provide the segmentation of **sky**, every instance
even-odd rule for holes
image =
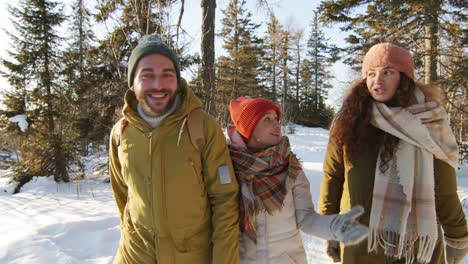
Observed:
[[[321,1],[318,0],[269,0],[270,6],[282,25],[288,28],[297,29],[304,29],[304,43],[309,34],[314,11]],[[200,1],[193,0],[185,1],[185,9],[182,21],[182,26],[188,33],[187,41],[190,41],[189,50],[200,53],[201,27],[201,12]],[[334,87],[330,92],[328,104],[333,105],[339,104],[343,90],[345,89],[349,82],[359,77],[351,69],[340,62],[333,64],[330,70],[334,79],[330,81]],[[16,6],[20,0],[0,0],[0,28],[5,29],[0,31],[0,57],[7,57],[6,50],[11,50],[8,37],[3,30],[11,31],[13,29],[7,7],[9,5]],[[264,8],[259,6],[257,0],[247,0],[247,9],[252,13],[254,22],[263,25],[257,30],[257,34],[261,35],[265,32],[268,19],[267,12]],[[327,27],[322,29],[329,39],[329,42],[341,47],[345,45],[344,40],[345,34],[339,31],[337,27],[331,28]],[[222,26],[220,22],[223,16],[221,10],[225,9],[230,1],[228,0],[218,0],[216,11],[216,31],[219,32]],[[223,54],[222,45],[222,39],[217,37],[215,42],[216,48],[216,56]],[[9,86],[5,79],[0,76],[0,89],[4,89]],[[178,7],[174,7],[172,19],[176,20],[178,16]],[[96,2],[95,0],[85,0],[90,9]],[[182,75],[189,78],[193,75],[190,71],[184,71]],[[67,3],[72,1],[66,0]]]
[[[84,180],[67,183],[57,184],[53,181],[53,177],[36,177],[24,186],[19,194],[11,195],[15,185],[8,183],[11,171],[0,169],[0,264],[111,264],[117,248],[120,237],[118,213],[109,184],[102,182],[107,175],[107,155],[103,146],[101,151],[93,151],[92,155],[80,158],[86,172]],[[323,172],[322,168],[329,136],[328,131],[321,128],[308,128],[300,126],[295,126],[295,133],[289,136],[292,150],[302,162],[304,171],[310,183],[310,189],[315,207],[317,206]],[[333,263],[324,251],[323,240],[313,236],[301,233],[309,263],[318,264],[329,264]],[[468,164],[463,164],[458,171],[458,194],[463,206],[464,212],[468,216]],[[468,257],[465,257],[461,264],[468,264]]]

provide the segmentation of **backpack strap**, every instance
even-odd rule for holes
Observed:
[[[204,116],[205,114],[202,108],[197,108],[193,110],[188,114],[187,123],[190,139],[192,143],[196,150],[200,152],[204,147],[205,145],[204,129],[203,125],[204,121]]]

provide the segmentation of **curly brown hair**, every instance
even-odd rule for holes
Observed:
[[[353,84],[350,88],[341,108],[332,122],[330,136],[336,140],[338,144],[342,145],[345,150],[345,158],[352,166],[356,160],[359,153],[367,148],[376,151],[382,146],[384,146],[380,156],[382,162],[379,169],[383,172],[388,169],[388,163],[393,157],[395,149],[399,141],[399,139],[391,135],[380,130],[376,135],[371,135],[370,124],[373,99],[366,84],[366,78]],[[398,106],[405,107],[417,102],[413,96],[416,83],[404,74],[400,72],[400,83],[392,99],[385,104],[392,106]]]

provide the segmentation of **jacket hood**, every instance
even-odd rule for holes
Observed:
[[[172,114],[167,117],[162,121],[161,125],[170,124],[176,123],[183,120],[194,109],[202,107],[202,103],[199,98],[197,98],[193,92],[188,86],[185,80],[182,77],[176,94],[180,96],[181,101],[181,105]],[[147,132],[153,129],[138,115],[137,109],[138,101],[135,94],[132,90],[127,90],[124,99],[125,104],[122,110],[122,114],[125,119],[130,123],[143,132]]]

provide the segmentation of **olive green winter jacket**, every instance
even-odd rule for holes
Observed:
[[[172,114],[165,118],[158,128],[152,129],[136,112],[137,101],[134,93],[130,90],[126,93],[123,114],[128,124],[122,126],[122,120],[115,125],[111,133],[109,156],[111,183],[114,195],[119,211],[121,235],[119,248],[114,263],[149,264],[178,264],[239,263],[238,242],[238,187],[223,133],[213,118],[205,113],[203,122],[205,145],[199,153],[191,143],[187,126],[183,121],[189,112],[201,106],[201,101],[183,84],[179,89],[182,101],[181,106]]]
[[[360,153],[356,164],[352,167],[344,161],[344,150],[332,137],[329,142],[324,164],[324,175],[322,181],[318,213],[327,215],[331,214],[344,213],[356,205],[363,205],[366,211],[360,219],[361,223],[368,226],[369,224],[374,184],[374,176],[378,154],[377,151],[368,151]],[[436,211],[439,225],[439,232],[438,241],[430,263],[445,264],[443,238],[441,226],[446,236],[452,238],[460,238],[468,234],[466,220],[457,194],[456,171],[442,160],[434,159],[434,166]],[[377,248],[379,253],[367,253],[367,240],[356,246],[341,247],[341,258],[343,264],[370,264],[405,263],[405,260],[397,260],[385,256],[381,247]],[[377,128],[370,126],[373,135],[377,134]]]

